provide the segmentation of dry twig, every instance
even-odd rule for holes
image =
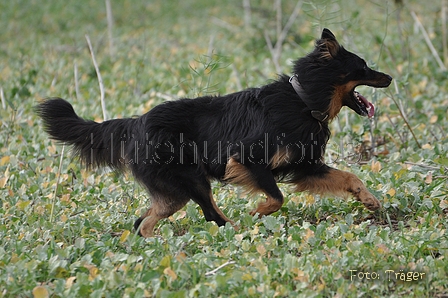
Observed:
[[[4,88],[0,87],[0,96],[2,104],[2,108],[5,109],[6,109],[6,102],[3,89]]]
[[[277,16],[277,22],[276,26],[277,30],[277,40],[274,46],[266,30],[264,33],[264,36],[269,50],[271,54],[273,62],[277,72],[281,74],[282,70],[279,61],[281,57],[282,50],[282,46],[286,38],[288,33],[294,22],[297,18],[301,9],[303,2],[302,0],[298,1],[285,26],[281,29],[282,18],[281,1],[277,0],[276,4]]]
[[[114,55],[114,49],[112,32],[113,26],[113,17],[111,5],[110,0],[105,0],[107,17],[108,31],[109,49],[109,53],[112,58]]]
[[[448,36],[447,24],[448,4],[448,0],[442,0],[441,18],[442,26],[442,44],[443,48],[444,58],[445,65],[448,65],[448,40],[447,42]]]
[[[53,218],[55,202],[57,193],[57,189],[59,184],[61,169],[62,165],[62,161],[64,156],[65,145],[62,146],[62,147],[58,169],[56,176],[56,181],[53,195],[52,199],[50,215],[50,220],[49,218],[50,223],[52,222]]]
[[[420,148],[422,147],[417,138],[412,128],[407,119],[407,117],[405,113],[404,108],[399,100],[397,100],[392,94],[390,97],[393,101],[397,107],[400,114],[402,118],[412,135],[418,147]],[[396,80],[393,80],[395,89],[397,96],[399,93],[398,86],[396,82]]]
[[[439,65],[439,66],[442,71],[446,71],[447,69],[444,64],[437,52],[437,51],[433,45],[429,36],[427,32],[415,13],[414,11],[411,11],[411,14],[414,20],[420,29],[427,45],[436,61]]]
[[[99,69],[98,65],[96,61],[92,45],[90,39],[88,35],[85,35],[91,55],[98,79],[100,91],[101,103],[104,121],[108,120],[105,104],[105,94],[103,82]]]
[[[223,264],[212,270],[205,273],[205,276],[210,276],[216,274],[218,271],[226,266],[233,264],[235,264],[235,261],[228,261]]]
[[[78,68],[76,60],[74,63],[74,73],[75,89],[75,94],[77,99],[81,98],[80,97],[79,85],[78,78]]]

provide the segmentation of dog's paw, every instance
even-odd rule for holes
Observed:
[[[364,206],[368,209],[372,211],[374,211],[380,208],[381,208],[381,204],[379,200],[374,197],[368,190],[364,188],[359,187],[352,191],[352,192],[355,198],[364,204]]]

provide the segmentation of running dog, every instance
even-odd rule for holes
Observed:
[[[381,204],[355,175],[329,167],[324,161],[325,148],[330,136],[329,124],[345,105],[361,116],[373,117],[375,110],[373,104],[354,89],[360,85],[382,88],[388,87],[392,80],[391,76],[371,69],[363,59],[343,48],[330,30],[324,29],[312,52],[294,63],[292,76],[281,75],[277,80],[266,85],[222,96],[207,96],[166,102],[157,106],[138,118],[115,119],[99,123],[78,118],[71,104],[60,98],[47,99],[36,107],[37,114],[42,118],[45,130],[54,140],[72,145],[74,153],[89,167],[108,166],[120,172],[127,170],[146,188],[151,197],[152,205],[135,223],[135,227],[143,237],[153,236],[155,226],[159,220],[170,216],[192,200],[200,206],[207,221],[214,221],[220,226],[232,221],[226,217],[216,204],[212,196],[211,181],[216,180],[241,186],[249,192],[260,192],[266,194],[266,201],[261,202],[250,214],[267,215],[279,210],[285,200],[276,182],[291,183],[297,192],[308,191],[313,193],[343,196],[351,194],[371,211],[380,208]]]

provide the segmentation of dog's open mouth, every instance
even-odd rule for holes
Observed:
[[[356,100],[355,101],[360,111],[359,114],[363,116],[367,116],[370,118],[372,118],[373,117],[375,112],[375,108],[373,104],[370,102],[362,95],[358,92],[354,90],[353,93],[354,97]]]

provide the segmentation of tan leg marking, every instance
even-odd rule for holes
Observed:
[[[152,208],[151,208],[147,210],[148,211],[144,214],[144,218],[140,225],[139,230],[141,235],[145,238],[152,237],[154,234],[154,228],[158,221],[163,218],[163,217],[156,215]]]
[[[252,210],[250,213],[252,216],[258,213],[260,217],[264,215],[268,215],[273,213],[279,210],[283,204],[283,202],[275,199],[269,196],[267,196],[267,198],[265,202],[260,202],[256,209]]]
[[[226,169],[224,180],[230,183],[241,185],[249,193],[264,192],[257,184],[249,170],[242,164],[232,158],[230,158],[227,164]],[[261,216],[270,214],[277,211],[282,207],[283,201],[276,200],[268,195],[266,201],[259,203],[258,207],[250,212],[251,215],[255,215],[257,212]],[[286,153],[282,153],[271,159],[271,162],[283,162],[282,159],[286,158]]]
[[[319,194],[331,194],[344,197],[349,193],[353,195],[358,200],[362,202],[367,209],[372,210],[376,210],[381,207],[381,203],[369,192],[360,179],[351,173],[334,169],[332,169],[327,173],[320,177],[312,176],[296,182],[296,190],[300,192],[303,191],[307,191]]]
[[[242,164],[236,161],[232,156],[227,163],[225,173],[223,180],[229,183],[238,185],[242,186],[248,193],[258,192],[258,186],[256,182],[253,178],[249,170]]]
[[[270,168],[273,169],[280,167],[280,166],[288,164],[290,159],[288,152],[286,148],[281,148],[274,154],[270,160],[269,165],[270,163]]]
[[[153,200],[151,207],[148,209],[142,217],[144,218],[140,225],[140,234],[146,238],[154,236],[154,228],[160,219],[166,218],[170,216],[183,207],[189,201],[188,199],[181,202],[173,200],[166,198],[158,198],[157,200]]]

